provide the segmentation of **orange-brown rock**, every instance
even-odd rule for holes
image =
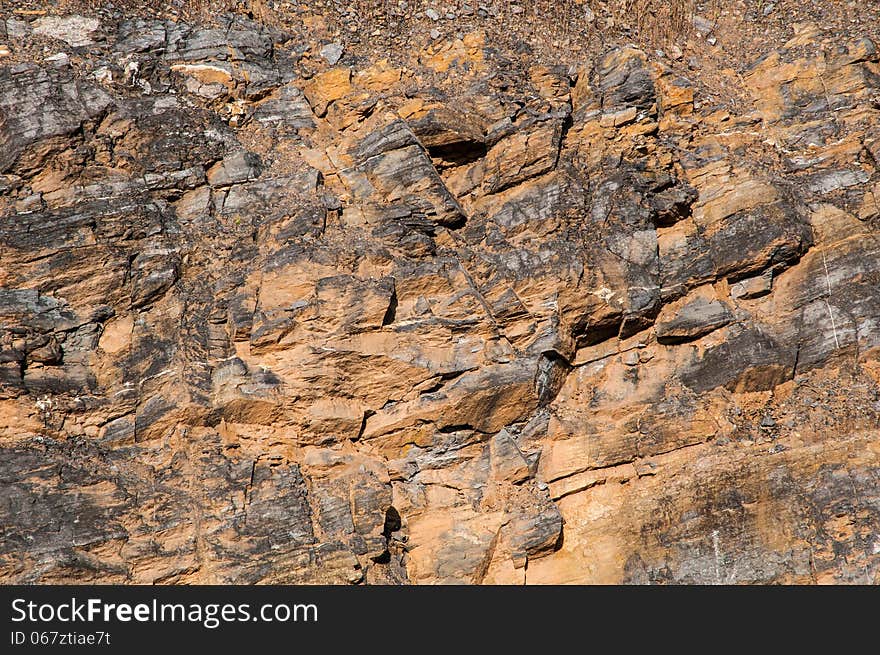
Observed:
[[[802,26],[789,43],[724,76],[743,98],[721,106],[709,102],[706,81],[653,51],[629,46],[548,66],[504,47],[482,31],[439,38],[423,51],[393,57],[347,47],[328,63],[318,43],[305,44],[257,19],[229,14],[199,23],[158,19],[88,19],[89,45],[66,42],[66,21],[41,19],[38,37],[66,43],[65,57],[44,60],[21,25],[0,34],[15,55],[0,61],[0,576],[3,582],[494,584],[595,583],[880,583],[880,241],[878,237],[880,60],[871,39],[822,41],[819,27]]]

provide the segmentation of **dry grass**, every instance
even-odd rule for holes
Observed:
[[[673,40],[689,33],[692,28],[692,21],[695,10],[694,0],[614,0],[612,7],[612,14],[617,20],[632,25],[636,37],[649,42],[663,42]]]
[[[244,9],[243,5],[251,3],[238,0],[186,0],[182,2],[173,2],[171,0],[107,0],[55,0],[55,2],[47,2],[43,4],[56,6],[59,13],[78,12],[93,12],[109,7],[138,14],[144,12],[155,14],[176,14],[188,19],[204,18],[214,14]]]
[[[53,14],[81,13],[102,15],[112,11],[131,17],[142,16],[208,24],[226,12],[249,16],[269,26],[279,28],[306,42],[343,41],[354,51],[392,54],[418,51],[432,40],[427,37],[435,28],[445,39],[477,30],[485,31],[489,43],[509,52],[518,52],[538,63],[550,64],[590,57],[620,43],[631,43],[646,49],[664,49],[675,44],[684,52],[692,35],[696,0],[410,0],[404,9],[397,0],[246,0],[0,0],[0,12],[11,7],[44,9]],[[431,7],[442,14],[450,8],[460,9],[469,4],[473,11],[452,20],[431,21],[424,13]],[[700,15],[711,19],[721,0],[701,0]],[[497,15],[479,16],[473,14],[480,5],[494,6]]]
[[[563,38],[592,33],[621,33],[647,43],[663,42],[683,37],[690,32],[696,0],[520,0],[504,1],[496,0],[495,4],[501,16],[502,24],[517,24],[521,29],[533,25],[542,32],[550,31],[557,37]],[[323,15],[331,22],[347,20],[339,12],[352,8],[366,30],[380,29],[393,22],[397,30],[423,18],[424,9],[470,4],[473,8],[484,2],[476,0],[410,0],[408,9],[401,16],[398,0],[352,0],[339,4],[328,1],[298,2],[274,2],[274,8],[265,0],[36,0],[29,2],[0,0],[0,9],[10,5],[28,5],[46,9],[54,13],[92,12],[111,7],[135,14],[172,15],[188,20],[205,20],[224,12],[246,14],[265,22],[279,25],[292,17],[292,7],[307,7],[310,14]]]

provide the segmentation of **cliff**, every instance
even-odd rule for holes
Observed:
[[[873,39],[807,22],[780,26],[759,52],[737,51],[737,37],[698,15],[684,45],[628,44],[624,37],[552,55],[505,42],[503,22],[491,4],[470,13],[457,33],[429,14],[413,47],[383,48],[289,12],[287,25],[241,11],[198,18],[157,12],[5,10],[0,25],[0,285],[0,580],[7,583],[880,583],[880,57]]]

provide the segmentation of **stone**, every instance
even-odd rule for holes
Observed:
[[[317,116],[321,117],[325,115],[328,107],[331,103],[345,97],[351,89],[351,70],[343,68],[334,68],[314,78],[307,86],[304,91],[305,95]]]
[[[761,275],[740,280],[730,287],[730,294],[733,299],[742,299],[747,300],[764,296],[771,292],[772,289],[773,275],[771,270]]]
[[[740,392],[766,391],[792,378],[798,352],[793,344],[783,342],[773,336],[762,326],[755,326],[742,332],[720,344],[709,348],[681,374],[682,383],[696,391],[704,391],[722,386],[731,391]]]
[[[92,35],[100,29],[101,25],[100,21],[95,18],[76,15],[70,15],[65,17],[45,16],[38,19],[32,25],[34,34],[63,41],[73,47],[81,47],[90,45],[94,43]]]
[[[517,484],[529,479],[531,475],[528,464],[524,457],[509,434],[503,429],[492,439],[490,447],[490,454],[493,478]]]
[[[8,118],[0,128],[0,143],[4,144],[3,154],[0,158],[0,171],[5,172],[14,164],[22,152],[31,145],[45,139],[56,137],[63,137],[72,133],[85,121],[97,116],[111,104],[112,100],[106,93],[92,84],[84,83],[77,84],[70,69],[66,65],[44,69],[30,63],[14,69],[6,68],[0,71],[0,106]]]
[[[734,318],[728,307],[718,301],[699,296],[691,300],[687,300],[678,308],[674,310],[674,305],[666,307],[658,318],[655,327],[658,343],[673,343],[686,341],[703,336],[731,322]]]
[[[488,193],[494,193],[531,177],[535,177],[552,169],[556,163],[561,135],[561,121],[549,121],[543,124],[539,124],[535,130],[527,133],[518,133],[500,141],[487,152],[483,188]]]
[[[648,110],[656,99],[653,79],[645,64],[644,54],[633,48],[625,48],[612,51],[598,62],[597,71],[600,81],[597,86],[597,91],[601,97],[601,106],[605,111],[626,108],[634,108],[638,110]]]
[[[344,46],[339,43],[331,43],[322,47],[320,51],[320,56],[326,60],[329,65],[334,66],[339,62],[344,52]]]
[[[373,128],[363,139],[353,143],[349,151],[355,166],[344,174],[351,176],[346,183],[353,192],[358,193],[355,174],[364,175],[369,185],[369,191],[378,195],[384,203],[394,202],[400,205],[401,210],[411,215],[420,215],[435,223],[444,224],[456,224],[463,218],[462,209],[443,182],[425,151],[407,124],[398,119],[387,122],[384,117],[379,116],[365,125]]]
[[[693,15],[692,22],[694,27],[698,34],[704,36],[708,34],[716,27],[714,22],[700,15]]]
[[[278,86],[280,74],[272,56],[273,43],[269,33],[263,26],[247,19],[232,18],[227,15],[221,20],[226,23],[222,26],[191,30],[177,37],[173,50],[165,55],[172,61],[172,69],[190,77],[192,81],[188,87],[192,92],[212,100],[227,95],[237,98],[253,99],[264,95]],[[213,93],[208,87],[217,87]]]
[[[13,38],[22,38],[29,35],[33,32],[33,28],[29,22],[15,18],[8,18],[5,22],[5,30],[8,37]]]
[[[69,66],[70,62],[69,56],[65,53],[56,53],[56,54],[49,56],[44,59],[45,62],[53,66],[53,67],[62,68]]]
[[[254,180],[259,177],[262,171],[262,165],[259,157],[246,151],[241,151],[226,157],[206,172],[207,180],[210,185],[217,187],[225,186]]]
[[[288,83],[267,97],[254,111],[252,115],[255,120],[265,127],[285,135],[297,134],[300,129],[314,127],[314,116],[308,101],[301,90],[294,83]]]
[[[870,176],[864,171],[832,171],[818,175],[814,178],[810,184],[810,190],[823,195],[841,189],[861,184],[867,182]]]

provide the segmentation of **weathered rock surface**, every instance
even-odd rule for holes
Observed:
[[[121,21],[43,16],[28,29],[71,47],[66,57],[0,65],[0,580],[7,582],[234,583],[880,583],[880,239],[879,133],[880,61],[871,40],[771,51],[740,78],[751,103],[736,114],[697,104],[701,86],[632,46],[551,68],[508,56],[477,32],[437,43],[409,60],[365,59],[326,44],[302,44],[252,18],[224,14],[208,25],[144,18]],[[310,74],[293,65],[306,57]]]

